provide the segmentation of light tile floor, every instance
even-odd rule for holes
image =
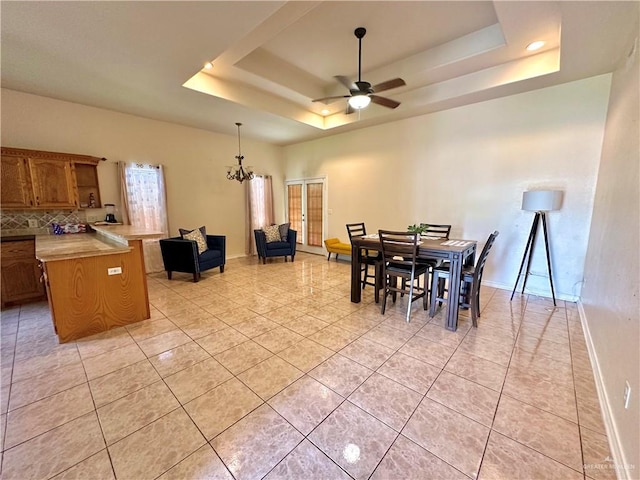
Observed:
[[[613,479],[608,445],[576,305],[560,302],[555,310],[548,299],[526,296],[509,301],[509,292],[484,287],[480,325],[473,329],[464,311],[457,332],[444,330],[442,310],[431,320],[416,302],[409,325],[403,319],[403,299],[381,316],[369,286],[360,305],[349,301],[349,264],[300,253],[294,264],[275,259],[264,266],[253,259],[230,259],[224,274],[208,271],[196,285],[189,275],[174,274],[172,282],[160,274],[148,276],[152,319],[61,346],[54,335],[46,304],[34,304],[2,311],[0,446],[3,478],[166,479],[361,479],[495,478],[520,479]]]

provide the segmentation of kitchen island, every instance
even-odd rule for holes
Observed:
[[[123,226],[120,231],[110,230],[104,232],[41,236],[36,237],[36,256],[42,265],[48,299],[55,330],[61,343],[67,342],[117,327],[148,319],[150,315],[142,242],[142,238],[157,232],[134,231]]]

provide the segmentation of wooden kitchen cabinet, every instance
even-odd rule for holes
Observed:
[[[2,306],[11,304],[44,299],[45,295],[44,285],[40,282],[42,273],[35,255],[35,238],[27,236],[17,238],[17,240],[3,239],[0,249],[1,300]]]
[[[82,204],[89,206],[89,193],[93,193],[97,208],[101,207],[99,189],[97,179],[97,166],[101,158],[82,155],[2,147],[1,152],[1,174],[2,188],[0,192],[0,208],[5,209],[78,209]]]
[[[3,208],[17,208],[24,209],[33,207],[33,193],[29,171],[28,158],[21,156],[5,156],[3,153],[0,165],[0,180],[1,184],[0,195],[0,203]]]
[[[29,166],[34,197],[34,205],[39,208],[76,208],[78,204],[74,190],[74,182],[72,172],[72,162],[55,159],[29,158]]]
[[[100,193],[98,183],[97,169],[96,165],[76,163],[75,166],[76,184],[77,186],[79,206],[82,208],[87,208],[90,206],[92,195],[95,202],[95,208],[99,208],[102,206],[100,198]]]

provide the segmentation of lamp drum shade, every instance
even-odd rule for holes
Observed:
[[[522,210],[533,211],[537,212],[559,210],[562,204],[563,192],[558,190],[536,190],[534,191],[527,191],[523,192],[522,205]]]

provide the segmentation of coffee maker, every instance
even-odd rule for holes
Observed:
[[[105,222],[110,223],[117,223],[117,221],[115,215],[115,204],[113,204],[105,203],[105,205],[106,213]]]

